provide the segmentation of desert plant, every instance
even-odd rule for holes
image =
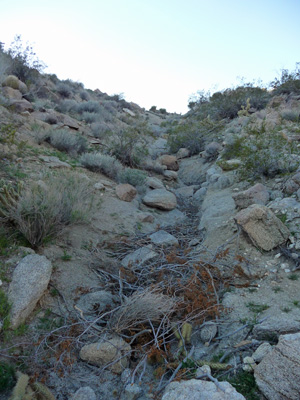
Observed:
[[[57,104],[56,109],[58,111],[64,113],[76,113],[78,108],[78,103],[74,100],[68,99],[64,99]]]
[[[85,153],[81,155],[80,161],[81,165],[92,171],[96,172],[100,172],[106,175],[111,178],[115,179],[118,175],[122,168],[121,163],[115,158],[111,156],[99,153]]]
[[[97,113],[100,109],[100,104],[96,101],[88,101],[86,102],[80,103],[77,108],[77,112],[80,114],[82,114],[84,112]]]
[[[273,89],[272,95],[285,94],[291,94],[289,93],[299,94],[300,92],[300,63],[296,63],[296,67],[294,71],[289,71],[286,69],[282,69],[280,78],[275,78],[270,84],[270,85]]]
[[[69,98],[71,96],[72,92],[72,91],[69,85],[61,82],[57,86],[57,92],[64,98]]]
[[[141,123],[134,126],[132,126],[124,130],[121,130],[117,132],[112,136],[109,150],[111,154],[117,158],[123,164],[130,167],[135,167],[139,166],[142,160],[148,153],[145,140],[143,136],[144,134],[149,133],[145,124]]]
[[[123,304],[113,313],[108,324],[109,328],[115,332],[120,333],[126,330],[131,329],[149,321],[154,322],[160,321],[163,315],[170,315],[174,310],[176,306],[176,300],[160,292],[154,288],[148,288],[140,291],[136,292],[125,300]]]
[[[83,89],[80,93],[80,98],[85,101],[88,101],[89,97],[88,92],[84,90]]]
[[[86,151],[88,146],[87,141],[82,135],[78,134],[71,133],[70,131],[63,129],[59,130],[49,131],[47,135],[49,141],[52,146],[61,151],[64,151],[70,154],[80,154]]]
[[[291,110],[285,110],[281,112],[281,115],[282,119],[294,122],[299,122],[300,118],[300,109],[293,109]]]
[[[0,320],[2,323],[2,330],[4,331],[8,329],[10,324],[10,319],[9,315],[11,307],[7,296],[5,292],[1,289],[0,290]]]
[[[20,233],[25,237],[32,247],[36,248],[50,239],[61,233],[66,226],[86,220],[88,218],[92,203],[91,191],[88,182],[82,180],[78,174],[69,172],[70,173],[61,172],[56,174],[52,174],[44,177],[43,184],[32,182],[27,185],[21,192],[16,202],[6,204],[6,220],[13,224]]]
[[[111,130],[106,123],[102,122],[95,122],[91,124],[91,129],[94,137],[97,138],[101,139],[110,134],[111,132]]]
[[[95,122],[96,122],[99,117],[97,116],[99,115],[93,112],[91,112],[85,111],[87,112],[83,112],[82,115],[81,119],[86,122],[86,123],[91,124]]]
[[[123,183],[127,183],[132,185],[135,186],[142,186],[147,178],[147,174],[143,171],[137,169],[125,168],[118,174],[118,178],[119,182]]]
[[[46,67],[44,63],[38,59],[34,51],[32,46],[27,43],[25,48],[22,42],[22,39],[20,35],[16,35],[7,52],[6,52],[11,59],[11,64],[9,69],[9,73],[15,75],[22,81],[30,80],[35,76],[37,71],[42,72]]]
[[[0,392],[6,391],[8,389],[12,388],[14,384],[15,378],[15,371],[13,367],[5,363],[0,362]]]

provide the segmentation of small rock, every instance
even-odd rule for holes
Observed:
[[[165,170],[163,173],[163,174],[166,179],[171,181],[172,180],[176,181],[178,179],[178,175],[177,172],[170,170]]]
[[[253,358],[248,356],[244,358],[243,359],[243,370],[247,372],[249,372],[253,371],[254,368],[256,364]]]
[[[204,198],[206,194],[207,190],[207,188],[205,187],[203,187],[201,188],[194,193],[193,198],[195,201],[199,202],[203,201]]]
[[[102,184],[104,183],[98,182],[94,184],[94,188],[97,190],[105,190],[105,186]]]
[[[142,212],[140,213],[139,213],[137,217],[140,222],[144,222],[153,223],[154,221],[154,217],[150,213]]]
[[[127,384],[129,381],[131,376],[131,372],[130,368],[126,368],[126,370],[125,368],[121,375],[121,381],[125,384]]]
[[[167,232],[163,230],[160,230],[150,235],[150,239],[154,244],[159,245],[164,247],[171,246],[178,246],[179,244],[177,238]]]
[[[253,360],[257,363],[260,363],[265,356],[272,350],[272,346],[267,342],[265,342],[260,345],[252,355]]]
[[[188,149],[186,148],[180,148],[177,153],[176,155],[177,159],[181,159],[189,157],[190,153]]]
[[[171,155],[161,155],[158,160],[161,164],[166,166],[168,170],[177,171],[179,170],[179,167],[178,162],[176,157]]]
[[[199,378],[204,375],[207,374],[211,374],[211,370],[210,366],[206,365],[201,366],[203,367],[198,367],[196,371],[195,377],[198,378]]]
[[[120,200],[128,202],[131,202],[135,197],[137,193],[137,190],[132,185],[128,184],[120,184],[116,186],[116,194]]]
[[[83,387],[77,390],[75,394],[72,396],[71,400],[96,400],[96,396],[94,391],[88,386],[84,387]]]
[[[259,183],[246,190],[233,195],[233,198],[237,207],[242,209],[248,207],[253,204],[260,204],[265,205],[269,200],[269,193],[266,187]]]
[[[147,177],[145,183],[149,188],[154,189],[164,189],[164,185],[160,179],[153,177]]]
[[[127,267],[131,265],[134,266],[135,264],[142,265],[149,261],[156,259],[159,255],[159,254],[153,251],[151,247],[147,246],[138,249],[134,252],[129,254],[122,260],[121,264],[125,267]]]
[[[141,388],[141,387],[134,383],[132,384],[128,384],[125,388],[126,399],[129,400],[136,400],[143,392]]]
[[[131,348],[129,344],[125,342],[122,338],[117,337],[110,339],[101,341],[97,343],[88,344],[84,346],[81,350],[79,355],[82,360],[90,363],[97,366],[101,367],[111,363],[114,363],[108,367],[113,373],[121,374],[124,369],[127,368],[128,362],[128,355],[125,355],[130,352]]]

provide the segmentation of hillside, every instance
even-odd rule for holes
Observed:
[[[268,89],[248,84],[211,95],[202,93],[190,104],[190,112],[182,116],[153,108],[148,111],[115,95],[85,89],[82,84],[41,73],[40,64],[29,64],[27,55],[5,52],[0,45],[0,134],[1,173],[0,192],[0,399],[7,399],[161,399],[288,399],[296,399],[299,393],[300,291],[299,269],[300,261],[300,87],[299,70],[286,72]]]

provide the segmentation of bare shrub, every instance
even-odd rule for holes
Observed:
[[[92,171],[96,172],[100,172],[106,175],[111,178],[116,178],[120,172],[122,168],[121,163],[115,158],[111,156],[98,153],[86,153],[81,155],[80,161],[83,166]]]
[[[64,151],[70,154],[81,154],[87,150],[87,140],[81,135],[72,133],[67,130],[59,130],[51,131],[48,135],[50,143],[52,146],[61,151]]]
[[[71,96],[72,92],[72,91],[69,85],[65,83],[60,83],[57,87],[57,92],[64,98],[69,98]]]
[[[92,204],[91,188],[86,180],[82,180],[78,174],[69,172],[60,172],[60,173],[49,175],[44,177],[43,181],[30,183],[27,188],[22,190],[18,198],[13,202],[7,202],[7,219],[12,222],[34,248],[38,247],[45,242],[61,233],[66,226],[83,221],[88,219]]]
[[[132,296],[128,297],[122,305],[113,313],[109,322],[109,328],[118,333],[130,329],[147,322],[156,322],[160,321],[163,315],[170,315],[174,312],[177,302],[175,298],[172,298],[160,292],[155,288],[147,288],[135,293]]]

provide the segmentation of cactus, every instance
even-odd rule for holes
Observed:
[[[17,382],[13,390],[12,396],[11,396],[9,400],[23,400],[25,395],[26,389],[28,385],[29,380],[29,376],[25,374],[18,372],[17,373]]]
[[[184,345],[186,344],[190,344],[191,340],[192,326],[191,324],[186,322],[182,325],[181,332],[178,330],[180,329],[175,326],[173,328],[173,332],[175,336],[179,341],[178,346],[178,355],[182,355],[180,354],[186,355],[186,350],[185,352]]]
[[[10,183],[5,184],[5,181],[2,180],[0,183],[0,217],[9,218],[11,208],[15,207],[20,196],[21,192],[23,188],[23,183],[19,181],[15,187]]]
[[[20,372],[17,372],[17,382],[14,388],[11,396],[8,400],[55,400],[55,397],[45,385],[39,382],[34,382],[33,384],[29,384],[29,376]]]
[[[46,386],[39,382],[34,382],[33,385],[32,385],[36,392],[40,395],[43,400],[55,400],[55,398],[48,388]]]

